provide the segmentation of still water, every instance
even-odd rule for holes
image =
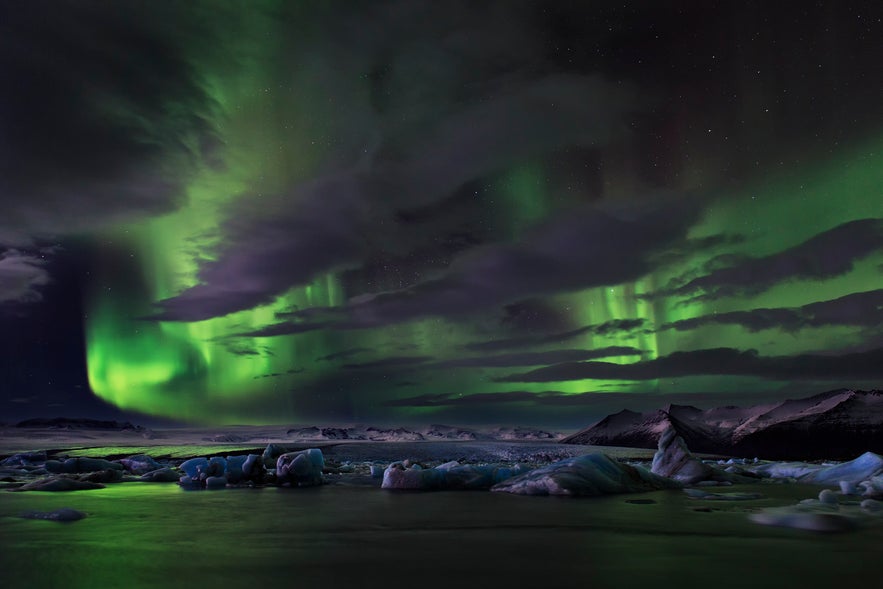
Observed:
[[[761,491],[767,498],[747,503],[701,503],[671,491],[588,499],[524,497],[485,492],[404,493],[365,488],[327,486],[313,489],[243,489],[185,492],[173,484],[125,483],[99,490],[57,494],[0,492],[0,588],[200,587],[544,587],[818,587],[856,583],[878,587],[883,573],[883,527],[874,527],[836,536],[752,525],[745,512],[758,507],[789,504],[818,493],[818,488],[799,486],[743,486],[732,491]],[[27,510],[52,510],[66,506],[89,513],[89,518],[72,523],[26,520],[15,516]],[[655,504],[633,504],[629,499],[653,499]]]

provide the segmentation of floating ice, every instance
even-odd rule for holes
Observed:
[[[179,467],[186,475],[192,479],[199,479],[199,472],[204,472],[208,469],[209,461],[203,457],[198,458],[193,458],[181,463]]]
[[[210,476],[205,479],[205,485],[207,489],[216,489],[225,488],[227,484],[227,478],[224,476]]]
[[[754,500],[763,498],[763,495],[759,493],[740,493],[736,492],[732,493],[713,493],[707,492],[697,489],[684,489],[684,491],[691,499],[726,501],[735,501]]]
[[[157,462],[149,455],[139,454],[141,455],[134,455],[127,458],[121,459],[119,461],[126,469],[133,474],[139,475],[143,475],[149,472],[162,468],[162,465]]]
[[[871,452],[866,452],[854,460],[833,465],[822,465],[800,462],[772,463],[762,464],[751,468],[752,471],[762,476],[774,478],[792,478],[802,483],[825,485],[858,484],[879,475],[883,474],[883,457]]]
[[[322,474],[324,467],[324,458],[321,450],[313,448],[296,452],[285,453],[279,456],[276,463],[277,480],[281,483],[289,483],[293,486],[311,486],[323,484]]]
[[[247,458],[244,454],[239,456],[227,456],[226,461],[226,473],[227,477],[230,482],[237,482],[243,478],[242,466]]]
[[[499,483],[525,471],[527,467],[521,466],[510,467],[495,465],[462,465],[456,461],[451,461],[430,469],[424,469],[417,465],[406,468],[406,462],[396,462],[389,465],[383,473],[382,488],[389,489],[418,490],[469,490],[488,489]]]
[[[836,485],[843,481],[848,481],[856,483],[867,480],[883,473],[883,457],[871,452],[866,452],[854,460],[831,466],[824,466],[799,478],[799,482],[826,485]]]
[[[883,497],[883,476],[874,476],[858,484],[863,489],[862,496],[873,498],[878,497]]]
[[[750,520],[758,524],[777,526],[820,532],[842,532],[855,529],[857,525],[855,519],[843,514],[826,512],[805,508],[801,510],[795,507],[768,509],[749,516]]]
[[[658,444],[658,449],[653,458],[651,472],[658,475],[676,480],[685,484],[691,484],[701,481],[711,479],[715,476],[716,470],[695,457],[689,450],[684,441],[673,428],[667,428],[660,437]]]
[[[491,488],[492,491],[531,495],[552,495],[595,496],[611,494],[640,492],[681,487],[680,483],[654,474],[643,468],[617,462],[606,455],[599,453],[594,453],[567,459],[539,468],[504,481]]]
[[[837,495],[832,491],[828,489],[823,489],[819,494],[818,498],[819,502],[823,503],[828,505],[839,506],[839,501]]]

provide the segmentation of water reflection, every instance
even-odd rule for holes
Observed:
[[[883,572],[876,555],[883,536],[879,528],[838,536],[823,536],[753,525],[747,521],[745,509],[793,502],[809,494],[797,487],[760,487],[767,499],[736,505],[713,505],[715,511],[701,512],[681,492],[663,492],[592,499],[530,498],[483,492],[395,493],[372,489],[337,487],[183,492],[175,485],[126,483],[94,491],[67,493],[0,493],[0,572],[4,589],[44,587],[244,587],[319,584],[324,587],[467,586],[607,587],[697,585],[720,587],[813,585],[871,579]],[[32,509],[44,511],[66,506],[87,512],[91,517],[71,524],[18,519],[15,514]],[[628,499],[653,499],[655,504],[629,503]]]

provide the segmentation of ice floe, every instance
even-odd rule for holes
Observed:
[[[490,491],[529,495],[599,496],[611,494],[641,492],[682,487],[679,482],[655,474],[643,468],[618,462],[601,453],[594,453],[563,460],[528,472],[502,482],[492,487]]]

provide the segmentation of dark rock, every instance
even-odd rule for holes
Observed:
[[[131,474],[142,475],[162,468],[162,465],[158,463],[149,455],[140,454],[118,460]]]
[[[51,460],[46,461],[45,466],[46,470],[52,473],[79,473],[92,472],[106,470],[121,470],[124,468],[122,464],[102,459],[92,458],[78,458],[69,458],[62,462]]]
[[[17,492],[26,491],[42,491],[59,492],[81,490],[87,490],[105,488],[103,484],[79,480],[60,475],[37,480],[33,481],[13,490]]]
[[[117,469],[106,469],[108,470],[96,471],[75,475],[75,479],[83,482],[100,483],[112,483],[122,481],[123,475],[122,471]]]
[[[175,471],[170,468],[166,467],[143,474],[140,478],[141,481],[150,482],[178,482],[181,476]]]
[[[17,453],[7,458],[0,462],[0,466],[30,466],[38,464],[43,464],[47,459],[47,455],[45,451],[41,451],[37,452],[33,452]]]
[[[64,429],[81,429],[131,431],[141,432],[145,429],[141,426],[134,425],[129,422],[122,422],[81,418],[69,418],[60,417],[56,418],[38,418],[25,420],[17,423],[15,427],[22,428],[41,428]]]
[[[25,512],[19,516],[26,519],[34,519],[47,520],[61,522],[73,522],[88,517],[85,513],[69,508],[62,508],[48,512],[33,511]]]

